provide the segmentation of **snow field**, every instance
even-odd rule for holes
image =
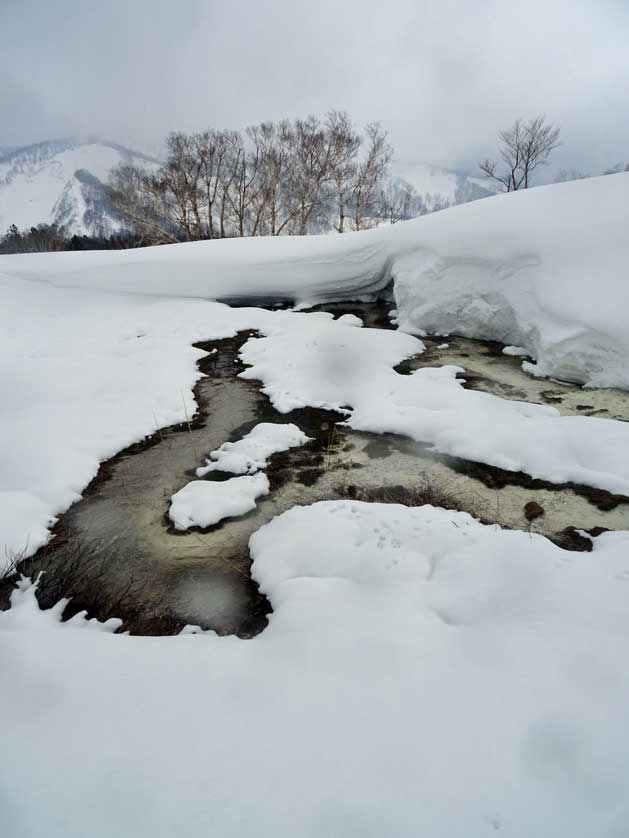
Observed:
[[[593,553],[566,552],[539,536],[482,525],[465,514],[431,508],[329,501],[287,511],[252,536],[253,574],[274,608],[269,627],[253,641],[208,635],[165,638],[114,636],[96,626],[58,623],[60,613],[40,612],[27,585],[15,597],[17,607],[0,615],[0,656],[7,676],[1,696],[5,727],[0,775],[5,801],[0,813],[1,834],[74,838],[83,835],[86,821],[95,838],[215,834],[231,838],[254,831],[262,836],[361,834],[367,838],[446,835],[456,838],[486,838],[497,833],[519,838],[551,833],[562,838],[611,838],[621,833],[629,818],[626,716],[629,680],[623,661],[629,632],[625,587],[629,578],[628,533],[607,533],[593,540]]]

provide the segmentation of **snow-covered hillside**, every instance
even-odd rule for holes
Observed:
[[[396,166],[387,191],[399,194],[406,192],[410,193],[409,215],[414,216],[490,196],[496,193],[487,182],[480,178],[475,178],[464,172],[447,169],[425,163],[418,163],[411,166]]]
[[[124,160],[154,166],[152,160],[139,153],[106,141],[65,139],[40,143],[15,150],[0,158],[0,234],[13,224],[22,230],[41,223],[56,224],[71,234],[108,235],[120,228],[120,222],[109,202],[103,188],[110,170]]]

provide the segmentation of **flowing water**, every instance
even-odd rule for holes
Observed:
[[[239,379],[238,351],[248,334],[235,339],[204,343],[203,348],[218,350],[200,363],[206,375],[196,389],[201,414],[191,425],[163,431],[146,443],[133,446],[102,466],[100,473],[81,500],[62,517],[51,545],[33,560],[28,569],[49,568],[42,578],[42,598],[52,601],[60,590],[73,595],[70,611],[85,607],[102,618],[113,614],[124,617],[126,629],[139,633],[166,633],[178,631],[187,623],[248,637],[264,628],[269,606],[251,579],[248,540],[255,530],[292,506],[326,499],[353,498],[415,505],[426,502],[466,511],[485,521],[541,533],[567,546],[586,550],[589,543],[574,530],[629,528],[629,500],[580,487],[556,486],[482,465],[440,455],[400,436],[359,433],[336,425],[343,417],[330,411],[306,409],[282,415],[274,410],[255,382]],[[267,471],[272,490],[250,514],[226,521],[206,531],[179,533],[171,527],[167,514],[171,495],[195,477],[195,467],[204,464],[207,454],[227,440],[239,439],[259,421],[294,422],[315,440],[307,445],[272,457]],[[562,413],[629,420],[629,394],[610,390],[591,390],[530,377],[521,370],[521,359],[502,354],[499,345],[459,338],[426,338],[427,352],[401,365],[402,373],[423,366],[455,364],[465,368],[466,385],[507,398],[552,404]],[[327,306],[336,313],[356,313],[371,327],[390,328],[383,305]],[[58,568],[65,568],[65,581],[60,587],[44,580],[58,576]],[[529,522],[524,507],[534,501],[539,517]],[[220,479],[226,476],[214,473],[208,477]]]

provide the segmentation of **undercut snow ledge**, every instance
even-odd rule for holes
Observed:
[[[0,273],[64,285],[158,295],[267,302],[285,298],[300,304],[375,298],[393,277],[399,328],[412,333],[451,333],[521,345],[537,362],[537,373],[593,386],[629,388],[629,236],[629,172],[526,190],[476,201],[385,228],[335,236],[264,237],[188,243],[134,250],[0,256]]]
[[[436,213],[404,226],[396,225],[391,234],[399,243],[392,267],[399,328],[412,333],[456,334],[520,345],[538,363],[526,366],[528,372],[592,386],[629,388],[629,174],[621,174],[544,187],[502,195]],[[405,248],[411,226],[416,232],[416,248]]]

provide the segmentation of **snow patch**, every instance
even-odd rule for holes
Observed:
[[[269,494],[269,480],[263,472],[257,474],[231,478],[226,481],[214,482],[200,480],[192,481],[172,496],[169,517],[177,530],[186,530],[192,527],[206,528],[219,522],[225,518],[242,515],[256,507],[256,498]]]
[[[273,454],[306,444],[312,439],[307,436],[294,424],[260,423],[241,439],[235,442],[226,442],[218,449],[211,452],[206,466],[198,468],[196,473],[199,478],[215,470],[241,475],[253,473],[267,467],[267,459]]]

